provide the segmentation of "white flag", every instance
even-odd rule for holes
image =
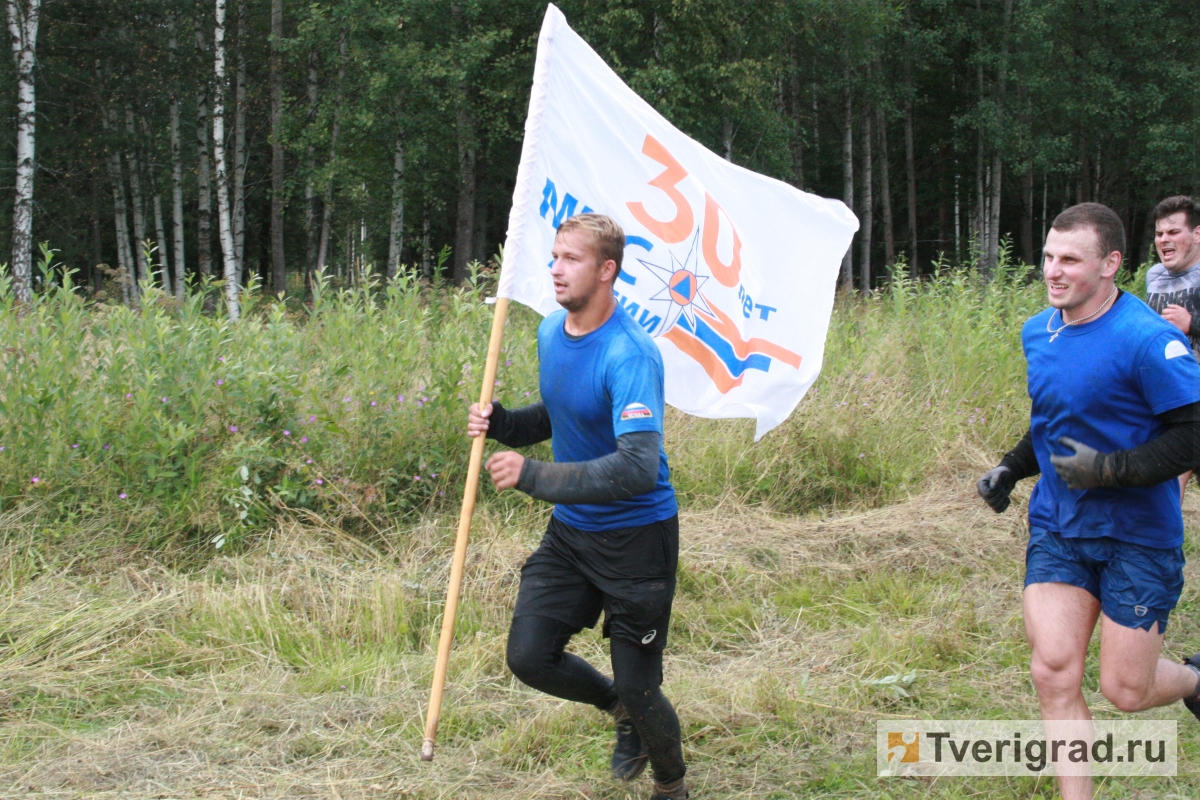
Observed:
[[[540,33],[531,97],[498,294],[526,304],[544,315],[557,310],[549,266],[557,226],[572,215],[594,210],[617,219],[627,235],[627,247],[615,292],[621,313],[629,313],[659,345],[665,368],[665,401],[685,412],[708,418],[755,417],[757,439],[787,418],[819,373],[840,263],[859,222],[842,202],[818,197],[729,163],[679,131],[630,89],[568,25],[560,10],[550,4]]]

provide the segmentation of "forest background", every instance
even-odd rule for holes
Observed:
[[[0,229],[0,252],[10,252],[19,296],[24,273],[38,284],[37,243],[47,242],[93,292],[105,291],[105,276],[127,276],[106,289],[131,302],[150,273],[172,293],[200,275],[258,277],[271,293],[303,285],[317,268],[352,277],[366,267],[389,277],[403,270],[462,281],[472,260],[486,262],[503,240],[544,2],[529,0],[348,0],[302,3],[279,0],[7,0],[11,21],[41,11],[37,40],[14,38],[15,68],[0,74],[0,90],[17,113],[0,116],[0,140],[11,149],[24,122],[31,146],[0,164],[0,196],[18,225]],[[940,257],[960,263],[977,254],[985,274],[995,267],[1001,240],[1011,236],[1016,256],[1034,264],[1047,222],[1067,204],[1094,199],[1116,208],[1131,235],[1131,265],[1151,255],[1151,207],[1161,196],[1194,191],[1199,181],[1200,7],[1193,3],[1045,0],[562,0],[569,21],[628,83],[685,132],[732,161],[850,205],[864,224],[842,272],[843,285],[879,286],[901,261],[913,276],[932,273]]]
[[[0,232],[0,364],[0,795],[633,799],[649,788],[607,779],[612,730],[597,713],[527,690],[504,667],[504,642],[519,566],[543,531],[549,508],[517,493],[481,490],[435,763],[417,761],[466,461],[462,408],[477,395],[495,271],[484,267],[503,239],[543,4],[522,0],[465,2],[222,0],[7,0],[17,68],[0,71],[11,114],[0,117],[0,197],[18,223]],[[787,421],[756,445],[749,420],[701,420],[667,409],[666,438],[684,531],[665,677],[681,716],[694,797],[1047,800],[1056,794],[1050,778],[879,781],[874,776],[875,719],[1036,718],[1019,608],[1029,482],[1022,482],[1006,515],[995,515],[975,496],[974,481],[1029,425],[1019,325],[1046,303],[1034,265],[1046,223],[1066,204],[1091,198],[1114,206],[1132,234],[1124,289],[1142,292],[1156,200],[1197,189],[1200,4],[1042,0],[561,2],[570,22],[635,89],[683,130],[735,162],[826,196],[847,198],[864,225],[843,266],[843,291],[834,307],[820,379]],[[1147,713],[1180,722],[1179,776],[1104,780],[1105,798],[1197,797],[1200,729],[1180,705]],[[537,397],[536,313],[518,305],[510,315],[496,396],[514,407]],[[1200,651],[1200,498],[1185,498],[1187,581],[1164,645],[1173,658]],[[1100,692],[1092,657],[1084,692],[1099,718],[1118,715]],[[606,645],[595,630],[575,637],[574,650],[600,665]]]

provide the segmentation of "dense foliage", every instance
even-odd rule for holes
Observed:
[[[0,509],[29,508],[49,521],[90,520],[119,536],[152,545],[234,541],[284,518],[316,519],[371,539],[401,520],[454,511],[461,496],[468,446],[463,430],[465,405],[476,396],[491,312],[483,300],[491,278],[477,273],[463,287],[425,286],[402,275],[386,285],[337,290],[318,279],[311,309],[298,312],[250,292],[242,322],[204,311],[204,291],[181,303],[152,290],[136,310],[120,304],[93,306],[70,283],[37,296],[24,314],[14,313],[10,280],[0,281],[0,369],[7,376],[0,397]],[[704,420],[671,412],[665,442],[675,484],[688,508],[716,507],[727,497],[781,512],[871,506],[920,490],[932,479],[988,464],[1014,443],[1029,418],[1019,337],[1020,323],[1044,304],[1044,289],[1002,255],[1000,269],[990,283],[967,269],[917,283],[901,278],[869,299],[843,298],[833,315],[822,376],[789,420],[755,445],[751,420]],[[514,306],[506,337],[496,396],[511,408],[537,399],[536,314]],[[499,496],[485,486],[486,501],[507,508],[542,506],[515,492]],[[544,444],[532,454],[549,457]]]
[[[1144,4],[1105,0],[974,0],[561,0],[569,21],[632,86],[686,132],[734,161],[827,196],[847,197],[868,228],[869,281],[879,283],[895,257],[928,273],[940,253],[964,262],[976,246],[989,270],[1006,235],[1024,260],[1034,263],[1045,222],[1067,203],[1091,199],[1113,204],[1128,224],[1136,264],[1149,253],[1150,209],[1157,198],[1197,189],[1200,4]],[[281,35],[271,35],[272,0],[228,0],[225,130],[234,192],[242,191],[244,269],[269,285],[273,247],[292,274],[316,266],[324,229],[327,267],[344,276],[347,265],[373,264],[381,274],[400,262],[462,281],[469,259],[486,260],[503,239],[543,2],[531,0],[335,0],[279,4]],[[47,0],[37,49],[38,135],[33,241],[49,241],[95,290],[119,262],[114,207],[120,197],[126,218],[141,210],[143,238],[157,244],[159,263],[176,253],[172,223],[170,126],[173,98],[180,123],[184,262],[193,276],[203,249],[221,269],[215,217],[200,207],[201,151],[212,162],[214,0]],[[275,245],[270,230],[272,194],[281,195],[283,230]],[[272,190],[272,144],[284,145],[279,191]],[[282,90],[279,121],[271,121],[272,63]],[[1,78],[11,108],[15,108],[15,76],[10,68]],[[5,115],[0,140],[14,141],[15,120]],[[153,198],[161,197],[164,235],[156,232]],[[395,257],[389,265],[392,222],[398,219]],[[8,226],[0,231],[0,253],[10,250]],[[864,253],[856,243],[853,254],[859,277]],[[122,237],[135,236],[127,218]],[[238,189],[238,149],[244,174]]]

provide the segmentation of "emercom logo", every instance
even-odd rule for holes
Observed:
[[[1037,774],[1119,776],[1177,774],[1176,722],[1163,720],[1116,720],[1104,721],[959,720],[889,721],[877,722],[877,763],[879,776],[1013,776]]]

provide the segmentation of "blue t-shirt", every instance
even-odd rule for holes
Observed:
[[[1062,324],[1060,315],[1050,308],[1027,320],[1021,335],[1028,366],[1028,389],[1032,402],[1031,425],[1033,444],[1042,477],[1034,489],[1029,508],[1029,523],[1069,537],[1107,537],[1157,548],[1179,547],[1184,540],[1179,485],[1175,477],[1153,487],[1069,490],[1050,462],[1051,454],[1069,455],[1072,451],[1057,440],[1065,435],[1105,453],[1134,448],[1159,436],[1164,429],[1156,415],[1200,400],[1200,371],[1185,336],[1136,297],[1122,293],[1110,310],[1095,320],[1065,328],[1052,343],[1046,324],[1053,314],[1055,330]]]
[[[601,327],[575,340],[567,336],[564,329],[566,310],[547,315],[538,328],[540,393],[552,423],[552,447],[556,463],[587,462],[617,452],[616,437],[628,433],[646,431],[663,432],[664,396],[664,371],[661,355],[649,335],[626,314],[617,309]],[[652,524],[674,516],[678,509],[669,473],[666,455],[661,445],[656,487],[648,493],[608,504],[558,504],[553,515],[568,525],[593,532]]]

